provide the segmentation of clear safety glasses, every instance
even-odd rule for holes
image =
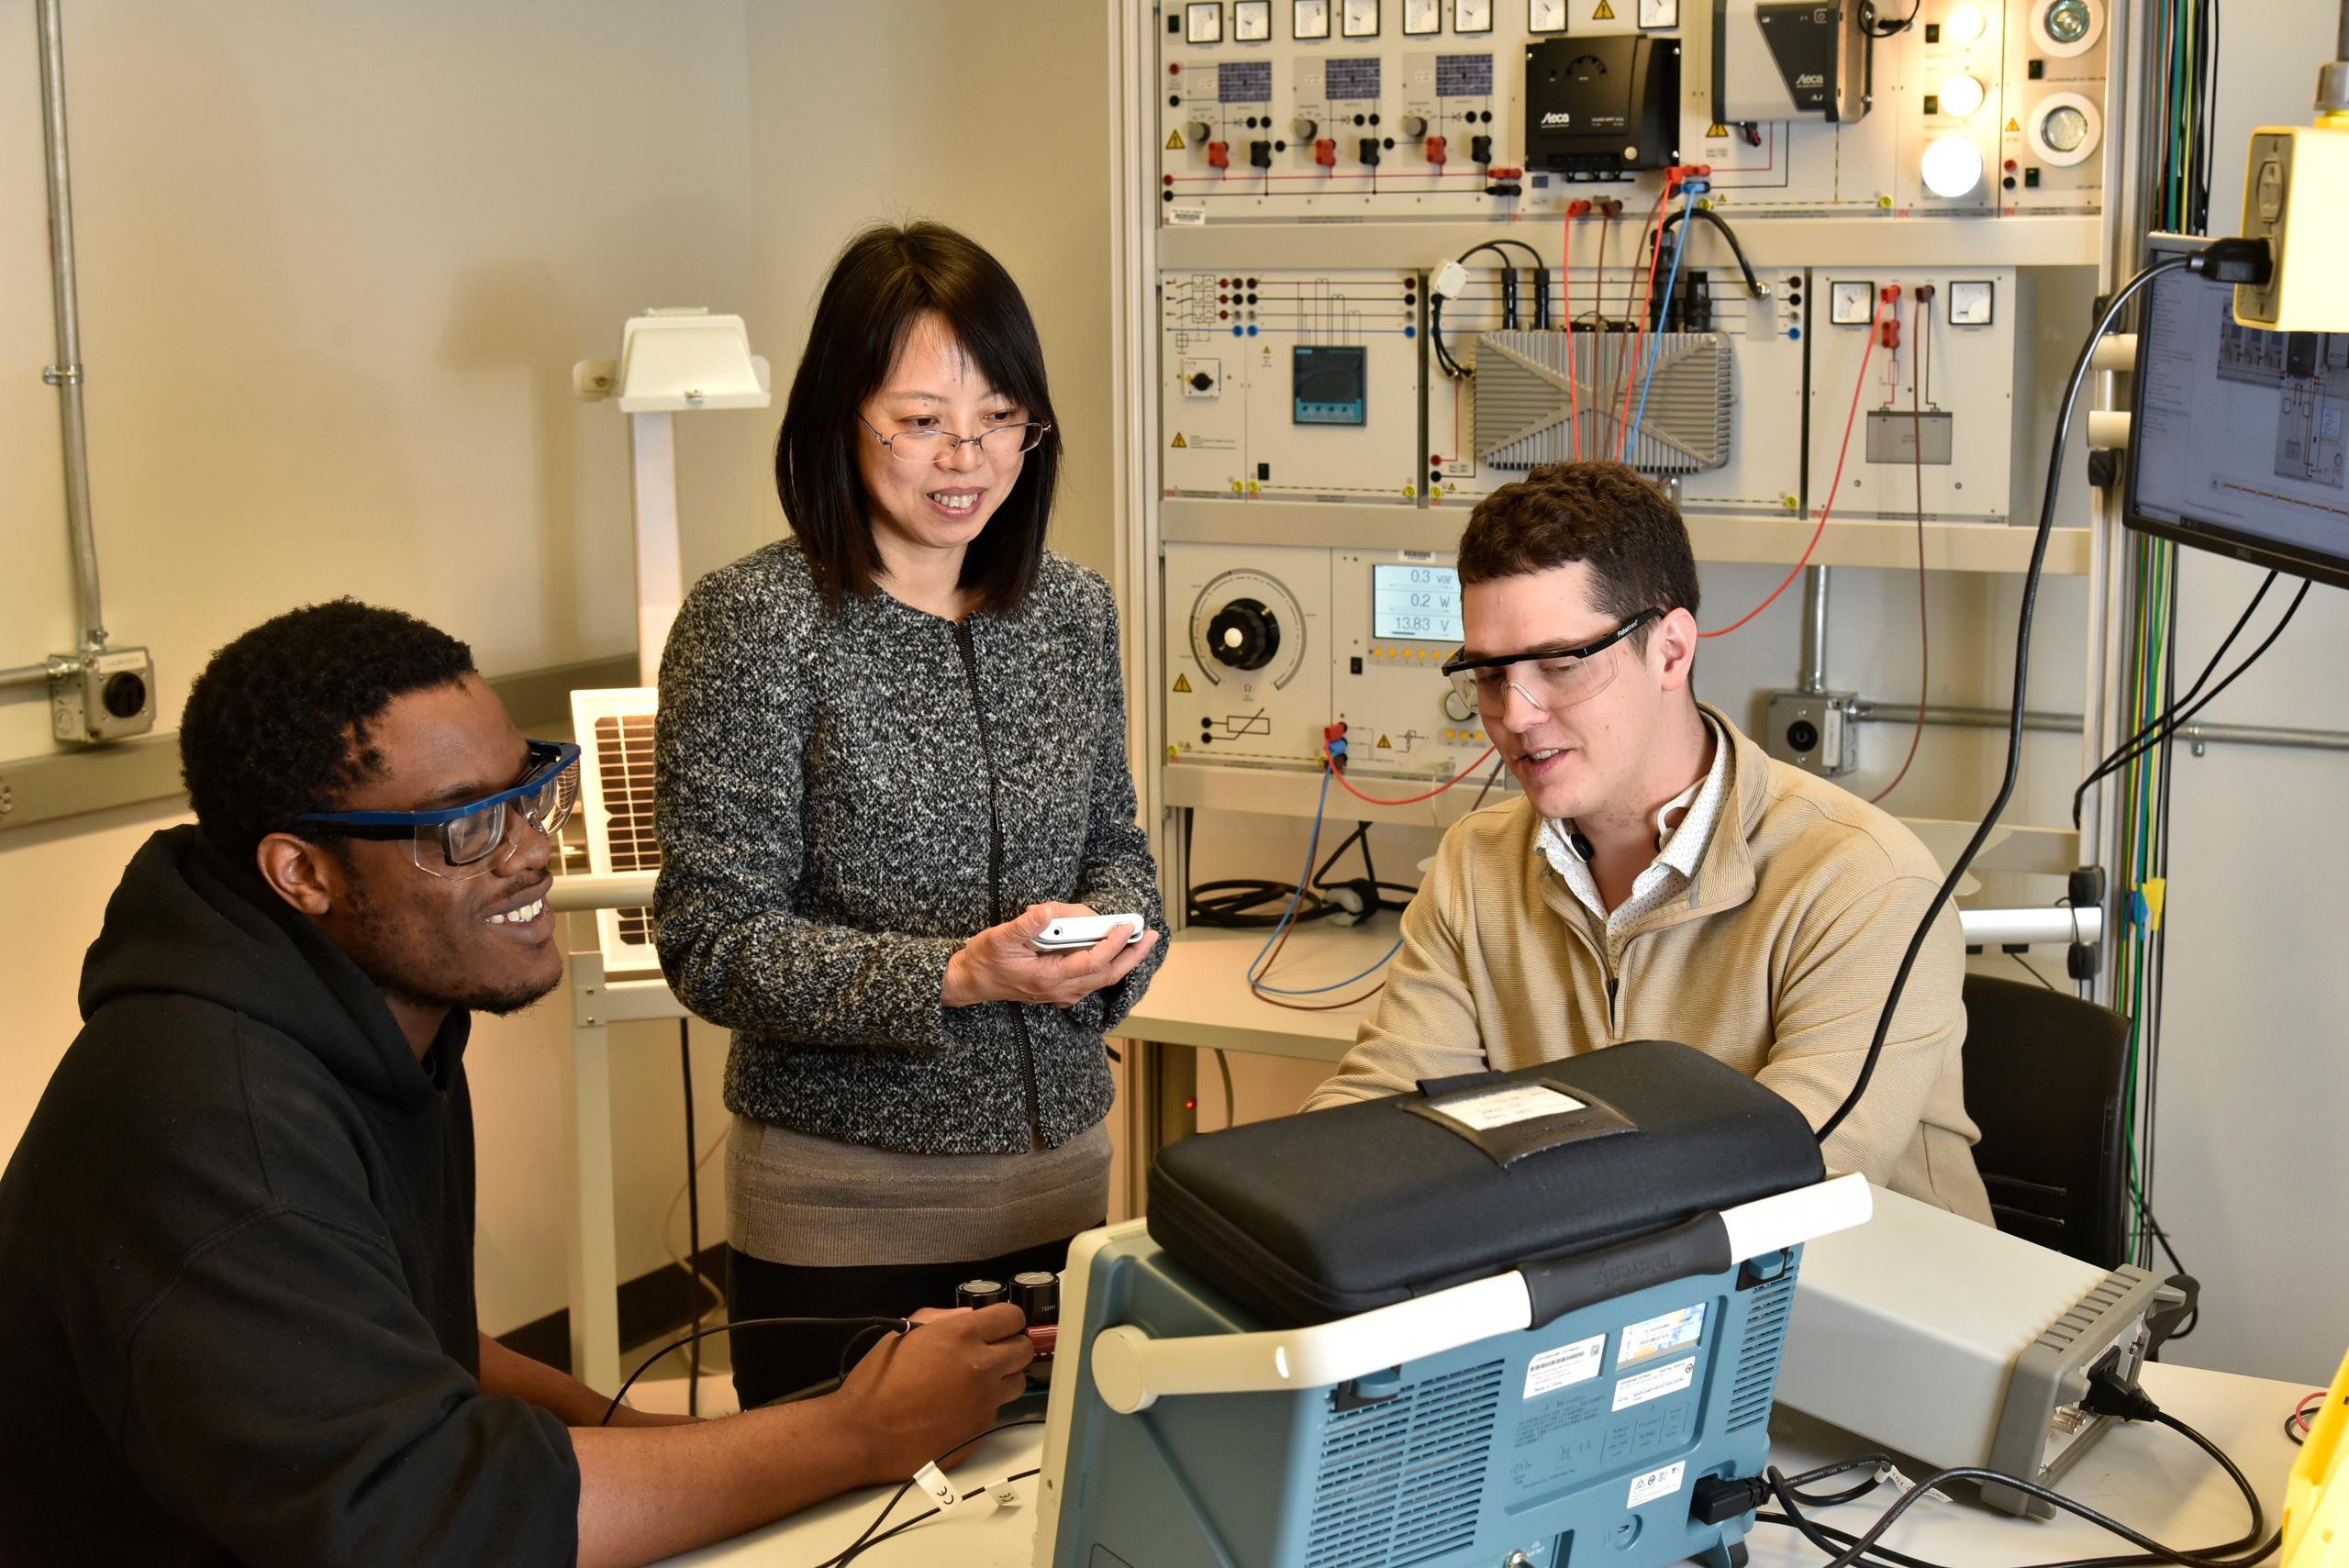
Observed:
[[[457,881],[484,875],[499,858],[514,814],[551,839],[559,833],[578,799],[580,748],[568,742],[529,740],[527,771],[520,783],[481,799],[446,808],[419,812],[371,811],[305,814],[295,818],[295,826],[310,836],[338,836],[393,841],[407,840],[416,866],[428,873]]]
[[[933,464],[950,460],[963,445],[974,446],[987,458],[1005,459],[1034,450],[1052,426],[1048,422],[1029,422],[998,426],[968,438],[941,429],[907,430],[885,436],[860,415],[860,421],[896,459],[902,462]]]
[[[1631,617],[1603,638],[1580,646],[1551,647],[1523,652],[1470,659],[1458,652],[1441,667],[1455,690],[1487,715],[1499,713],[1506,705],[1508,692],[1514,686],[1537,709],[1553,713],[1587,701],[1603,692],[1614,681],[1620,660],[1609,656],[1617,644],[1666,613],[1661,608],[1649,608]]]

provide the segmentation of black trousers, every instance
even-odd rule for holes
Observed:
[[[777,1263],[736,1252],[729,1255],[727,1303],[730,1320],[772,1317],[905,1317],[922,1307],[952,1307],[956,1285],[976,1277],[1008,1284],[1015,1273],[1063,1270],[1070,1239],[1064,1238],[1002,1256],[939,1264],[810,1267]],[[750,1409],[839,1376],[843,1351],[862,1331],[868,1344],[875,1335],[851,1328],[778,1328],[746,1329],[731,1337],[733,1379],[741,1408]]]

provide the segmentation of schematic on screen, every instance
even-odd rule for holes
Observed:
[[[2155,281],[2141,333],[2129,516],[2136,526],[2331,582],[2349,581],[2349,334],[2271,332],[2240,326],[2232,319],[2232,288],[2174,272]]]

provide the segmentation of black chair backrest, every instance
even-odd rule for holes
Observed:
[[[1963,985],[1968,1027],[1963,1054],[1965,1103],[1983,1136],[1975,1151],[1998,1229],[2103,1267],[2125,1262],[2127,1192],[2121,1134],[2129,1021],[2112,1010],[2047,987],[1968,973]]]

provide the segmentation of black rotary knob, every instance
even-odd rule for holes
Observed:
[[[1016,1273],[1011,1282],[1011,1300],[1023,1311],[1029,1325],[1057,1324],[1059,1315],[1059,1280],[1057,1275],[1049,1272],[1037,1271]]]
[[[1215,377],[1203,370],[1193,373],[1189,379],[1189,384],[1195,389],[1200,392],[1211,390],[1215,384]]]
[[[1230,601],[1210,619],[1208,639],[1212,653],[1220,662],[1242,670],[1259,670],[1273,661],[1280,643],[1280,629],[1275,617],[1264,604],[1249,597]]]

